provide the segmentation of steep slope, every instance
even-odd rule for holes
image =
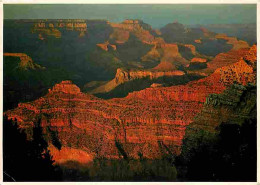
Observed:
[[[243,48],[236,50],[232,50],[226,53],[221,53],[216,56],[213,60],[207,63],[208,70],[213,71],[217,69],[218,68],[229,65],[240,59],[242,57],[247,53],[250,52],[256,52],[256,45],[255,45],[250,48],[252,49],[247,48]]]
[[[155,39],[155,37],[151,34],[153,30],[152,30],[151,26],[145,23],[141,20],[132,20],[126,19],[128,20],[125,20],[121,23],[109,23],[114,30],[112,34],[110,35],[110,39],[115,42],[121,44],[125,42],[129,39],[130,33],[134,34],[136,37],[144,43],[149,44],[153,43],[153,42]]]
[[[167,76],[167,77],[180,76],[184,75],[184,73],[185,72],[176,70],[174,71],[165,71],[167,72],[161,71],[141,70],[137,71],[131,70],[129,71],[118,68],[117,71],[116,75],[114,79],[110,81],[105,84],[98,87],[88,92],[88,93],[92,94],[103,93],[108,92],[114,89],[121,84],[137,79],[140,79],[148,77],[148,78],[153,79],[154,79]]]
[[[31,57],[24,53],[3,53],[3,70],[4,68],[3,77],[3,85],[4,89],[3,94],[4,110],[12,108],[17,107],[18,102],[28,101],[32,101],[42,96],[47,92],[42,93],[43,89],[42,85],[44,84],[48,86],[46,82],[46,75],[49,74],[47,69],[38,64],[33,61]]]
[[[85,152],[91,157],[99,157],[118,158],[123,153],[131,157],[138,157],[138,153],[142,153],[144,157],[153,158],[158,158],[166,153],[172,153],[179,154],[185,132],[185,128],[193,121],[194,116],[202,110],[204,103],[209,95],[223,93],[227,87],[235,82],[244,85],[251,83],[255,84],[256,80],[256,73],[255,69],[256,63],[256,54],[254,48],[234,64],[220,68],[208,77],[183,85],[168,87],[156,87],[150,88],[137,92],[130,93],[126,98],[120,98],[108,100],[103,100],[87,94],[80,92],[80,89],[69,81],[64,81],[50,89],[48,94],[41,98],[33,102],[25,103],[21,103],[16,109],[5,112],[9,119],[17,119],[21,127],[25,128],[29,134],[32,123],[41,117],[41,124],[50,143],[53,137],[49,135],[50,130],[57,133],[57,136],[63,147],[79,149]],[[54,157],[59,163],[61,158],[55,149]],[[63,163],[65,159],[67,155],[64,154]],[[81,156],[75,154],[75,161],[77,156]],[[55,158],[56,154],[60,157]]]
[[[180,178],[187,180],[196,180],[203,178],[212,181],[227,181],[228,179],[232,179],[232,181],[255,181],[257,168],[256,164],[257,158],[257,146],[256,148],[257,135],[256,131],[257,129],[256,88],[255,84],[249,84],[245,86],[237,84],[233,84],[220,94],[211,94],[206,100],[201,112],[195,117],[194,121],[187,126],[183,142],[181,155],[178,158],[179,164]],[[200,165],[201,171],[197,172],[197,166]],[[180,169],[187,169],[185,172]],[[242,170],[246,168],[246,173]]]
[[[45,69],[45,67],[40,66],[40,65],[33,62],[32,58],[27,55],[28,54],[20,53],[4,53],[3,56],[6,57],[17,57],[21,60],[20,61],[17,67],[18,68],[21,70],[38,70]]]

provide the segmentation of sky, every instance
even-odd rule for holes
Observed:
[[[186,4],[166,4],[162,5],[156,4],[157,5],[148,4],[144,5],[140,4],[123,5],[117,4],[104,5],[86,4],[46,4],[42,5],[38,4],[4,4],[4,18],[7,19],[105,19],[114,22],[121,22],[126,19],[140,19],[149,24],[155,28],[159,28],[169,23],[177,21],[183,24],[234,24],[256,23],[256,5],[252,4],[251,5],[245,4],[214,4],[208,5],[198,4],[194,5]]]

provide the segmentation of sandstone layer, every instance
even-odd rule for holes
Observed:
[[[166,153],[170,153],[179,154],[186,127],[202,109],[207,97],[211,94],[219,94],[224,92],[226,88],[234,83],[245,85],[249,83],[256,84],[256,47],[254,46],[242,57],[232,64],[219,68],[212,74],[206,78],[191,82],[185,85],[181,85],[169,87],[153,87],[137,92],[130,93],[127,97],[107,100],[100,99],[88,94],[82,93],[78,87],[69,81],[64,81],[56,85],[43,97],[33,102],[24,103],[20,103],[16,109],[10,110],[4,113],[10,119],[17,119],[19,125],[30,133],[30,129],[37,120],[41,117],[41,124],[47,136],[50,130],[57,133],[57,136],[62,145],[61,151],[68,147],[70,151],[76,152],[74,160],[81,161],[80,153],[76,153],[82,151],[89,158],[99,157],[116,158],[121,157],[124,153],[131,157],[137,158],[139,153],[148,158],[159,158]],[[50,149],[57,163],[71,160],[71,156],[65,155],[61,157],[61,153],[58,153],[56,149]],[[52,139],[50,135],[49,143]]]
[[[182,71],[176,70],[172,71],[168,71],[142,70],[134,71],[136,70],[129,70],[131,71],[120,69],[121,68],[117,69],[117,72],[114,79],[110,81],[105,84],[98,87],[94,89],[89,92],[91,94],[103,93],[108,92],[114,89],[121,84],[137,79],[140,79],[148,77],[150,79],[154,79],[167,76],[167,77],[180,76],[184,75],[185,73]]]

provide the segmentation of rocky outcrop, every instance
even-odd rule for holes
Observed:
[[[227,66],[236,62],[242,57],[246,55],[249,51],[249,48],[242,48],[244,49],[232,50],[226,53],[221,53],[216,56],[213,60],[207,63],[207,66],[209,71],[213,71],[224,66]],[[252,46],[255,47],[257,46]]]
[[[183,71],[173,70],[175,71],[166,71],[146,70],[137,70],[139,71],[134,70],[130,70],[130,71],[119,68],[118,70],[117,68],[117,72],[114,79],[110,81],[105,84],[98,87],[88,92],[91,94],[103,93],[108,92],[114,89],[121,84],[137,79],[140,79],[148,77],[148,78],[153,79],[154,79],[166,76],[166,77],[181,76],[185,74]]]
[[[249,46],[247,42],[242,40],[239,40],[235,37],[229,37],[225,34],[218,34],[214,37],[218,39],[223,39],[227,41],[227,45],[228,44],[234,45],[233,46],[232,50],[237,50],[243,48],[248,48]]]
[[[53,93],[62,92],[68,94],[79,94],[81,93],[80,88],[73,84],[72,83],[71,81],[63,81],[59,84],[57,84],[51,89],[49,89],[49,93]]]
[[[69,161],[78,161],[79,163],[83,163],[85,164],[93,161],[93,157],[94,155],[83,150],[69,147],[62,147],[61,150],[60,150],[56,148],[52,145],[51,145],[47,148],[50,150],[53,157],[53,160],[58,164],[65,163]]]
[[[189,65],[187,65],[188,69],[191,70],[198,70],[203,69],[207,67],[207,59],[205,58],[193,57],[195,58],[192,58]]]
[[[201,44],[203,42],[199,39],[194,40],[195,43]]]
[[[185,66],[189,63],[186,59],[182,57],[179,51],[179,48],[177,44],[173,44],[159,43],[161,44],[157,44],[156,47],[157,50],[160,55],[160,63],[155,67],[152,69],[163,71],[172,70],[176,70],[177,68],[177,66],[181,66],[181,65]],[[151,57],[151,54],[155,54],[153,50],[149,52],[145,57]],[[188,46],[189,49],[192,46]]]
[[[28,54],[22,53],[4,53],[3,56],[6,57],[16,57],[20,58],[20,61],[18,65],[18,68],[22,70],[36,70],[38,69],[41,70],[46,68],[41,66],[40,65],[33,62],[32,58],[27,55]]]
[[[158,83],[154,83],[150,86],[153,87],[162,87],[163,85]]]
[[[142,21],[140,20],[126,20],[121,23],[108,23],[114,30],[112,34],[110,35],[110,39],[117,41],[115,42],[121,44],[127,41],[130,35],[130,33],[134,34],[136,37],[144,43],[149,44],[153,44],[155,38],[151,33],[150,31],[152,31],[151,26],[150,26]]]
[[[104,43],[97,44],[97,46],[106,51],[108,51],[111,47],[112,50],[116,50],[116,45],[111,44],[110,45],[108,41]]]
[[[194,57],[191,61],[191,63],[206,63],[207,61],[207,59],[203,58]]]
[[[195,55],[196,53],[196,47],[194,45],[190,44],[185,44],[184,47],[186,47],[190,49],[192,54]]]
[[[44,40],[46,36],[52,36],[57,38],[61,38],[62,34],[62,30],[72,31],[76,31],[79,32],[79,37],[81,37],[85,35],[87,31],[87,24],[86,20],[80,19],[50,19],[52,20],[47,19],[45,20],[37,20],[37,22],[35,22],[33,27],[32,29],[32,33],[38,33],[39,35],[39,39]]]

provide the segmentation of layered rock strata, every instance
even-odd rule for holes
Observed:
[[[206,78],[190,82],[188,84],[169,87],[153,87],[137,92],[130,93],[127,97],[107,100],[100,99],[88,94],[82,93],[77,86],[68,81],[64,81],[50,89],[48,94],[34,102],[20,103],[16,109],[10,110],[4,113],[10,119],[16,119],[21,127],[29,131],[35,122],[41,117],[41,124],[47,136],[50,130],[57,133],[57,136],[63,147],[69,147],[71,151],[77,151],[82,150],[86,156],[93,157],[97,157],[118,158],[122,156],[122,151],[130,157],[138,158],[138,154],[142,153],[144,157],[151,158],[159,158],[166,153],[179,154],[186,127],[202,109],[207,98],[211,94],[219,94],[224,92],[226,88],[234,83],[245,85],[249,83],[256,84],[256,49],[255,45],[241,58],[234,63],[220,68]],[[55,150],[50,150],[57,162],[66,162],[67,154],[63,156]],[[76,157],[81,155],[75,154],[75,160],[82,161]],[[72,160],[69,155],[68,160]]]

